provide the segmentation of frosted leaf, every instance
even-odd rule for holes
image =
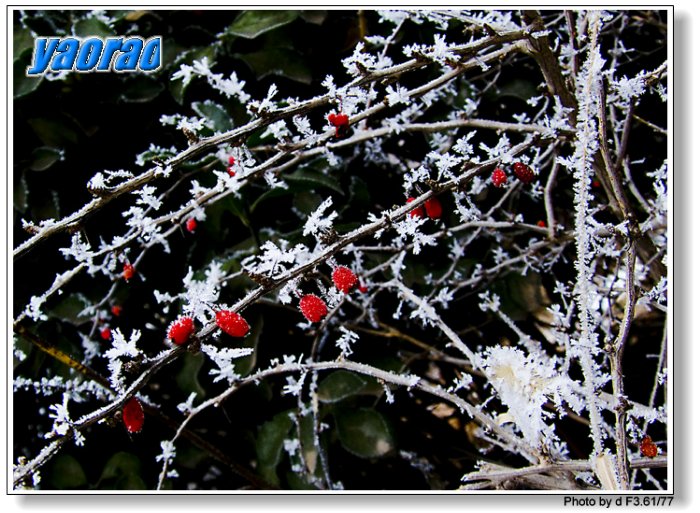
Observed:
[[[50,405],[49,410],[53,411],[47,416],[54,420],[51,431],[45,434],[45,438],[52,438],[56,436],[65,436],[71,427],[72,423],[68,410],[68,406],[69,394],[65,393],[63,395],[62,402]]]
[[[283,388],[282,393],[285,395],[299,396],[302,391],[307,372],[303,372],[298,380],[291,376],[286,377],[287,384]]]
[[[286,270],[288,264],[299,264],[305,262],[309,256],[309,251],[307,247],[302,244],[297,244],[292,249],[287,249],[289,242],[283,239],[279,241],[281,248],[270,240],[266,241],[261,247],[263,254],[250,256],[241,262],[243,268],[250,272],[271,276],[279,272]]]
[[[374,69],[377,64],[377,57],[369,52],[366,52],[364,42],[359,42],[354,49],[352,56],[345,58],[342,62],[348,73],[353,76],[361,75],[365,70],[368,71]]]
[[[526,356],[521,350],[511,347],[493,347],[486,350],[483,354],[482,366],[489,381],[496,391],[501,402],[507,407],[510,417],[522,433],[525,440],[533,447],[539,447],[545,438],[552,436],[551,429],[545,422],[543,405],[551,397],[560,395],[560,388],[565,387],[567,378],[561,377],[555,368],[553,360],[544,359],[539,355]]]
[[[214,345],[202,344],[201,348],[203,353],[205,354],[217,365],[218,369],[211,369],[208,373],[214,377],[213,381],[216,382],[223,380],[227,380],[229,384],[239,378],[239,375],[235,373],[234,360],[250,355],[253,351],[253,348],[225,348],[217,349]]]
[[[441,308],[445,309],[449,308],[449,304],[454,298],[454,291],[450,291],[448,287],[444,287],[440,289],[437,295],[432,301],[433,304],[439,304]]]
[[[156,462],[162,462],[167,465],[172,462],[176,455],[176,450],[173,442],[169,440],[165,440],[160,442],[161,449],[161,453],[155,457]]]
[[[205,271],[205,276],[204,280],[194,280],[194,270],[190,267],[187,274],[183,279],[184,291],[177,296],[184,300],[183,313],[196,319],[202,324],[206,324],[211,309],[210,305],[215,304],[219,298],[221,282],[225,274],[219,262],[211,262]],[[161,298],[165,298],[165,295],[160,295]]]
[[[325,211],[332,206],[332,198],[329,197],[324,201],[317,208],[308,218],[304,226],[303,234],[304,236],[311,235],[315,236],[333,227],[333,220],[338,216],[337,212],[332,211],[327,215],[325,215]]]
[[[387,99],[389,107],[399,104],[409,104],[411,100],[408,89],[399,85],[398,84],[395,90],[392,86],[387,86]]]
[[[264,138],[270,136],[274,137],[277,141],[283,141],[286,139],[291,137],[291,133],[286,124],[286,120],[280,120],[273,123],[269,124],[263,133],[261,134],[261,138]]]
[[[112,341],[112,348],[105,353],[105,357],[110,360],[114,360],[121,357],[127,357],[132,358],[138,356],[140,350],[135,346],[141,336],[141,332],[138,330],[133,330],[128,341],[127,341],[122,333],[120,328],[111,329]]]
[[[191,392],[186,401],[177,405],[177,409],[185,415],[189,415],[193,408],[194,401],[197,397],[197,392]]]
[[[434,37],[434,46],[430,51],[426,52],[426,56],[442,64],[446,64],[450,61],[458,61],[459,57],[454,53],[449,50],[455,46],[445,43],[445,36],[441,34],[436,34]]]
[[[341,325],[340,330],[342,334],[341,337],[336,340],[335,345],[340,349],[342,358],[347,358],[353,353],[352,346],[355,342],[359,340],[359,335],[353,331],[349,330]]]
[[[420,231],[420,227],[429,221],[428,217],[423,218],[408,215],[402,220],[395,222],[394,227],[398,235],[395,245],[399,246],[408,243],[406,239],[411,239],[410,246],[414,255],[418,255],[424,246],[433,246],[437,245],[437,240],[436,235],[426,234]]]

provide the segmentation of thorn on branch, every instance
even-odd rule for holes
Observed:
[[[340,237],[336,230],[331,228],[325,230],[319,235],[319,239],[326,245],[331,245],[336,242],[340,239]]]
[[[39,233],[40,231],[39,227],[37,227],[34,223],[25,221],[24,223],[23,221],[23,229],[28,233],[33,235]]]
[[[489,36],[494,37],[498,37],[499,35],[490,25],[486,24],[483,25],[484,30]]]
[[[271,288],[275,285],[275,280],[269,277],[262,274],[256,273],[250,271],[244,270],[243,272],[254,282],[259,285],[265,288]]]
[[[201,349],[201,341],[198,337],[193,337],[191,342],[187,347],[187,351],[192,354],[196,355],[200,353]]]
[[[145,355],[143,353],[139,353],[134,359],[129,361],[125,363],[123,367],[125,372],[129,374],[134,374],[139,372],[142,366],[145,359]]]
[[[200,139],[195,133],[184,127],[182,127],[182,130],[187,139],[190,146],[192,146],[200,142]]]

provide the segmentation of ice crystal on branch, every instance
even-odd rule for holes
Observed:
[[[502,419],[506,422],[513,422],[519,428],[528,444],[534,447],[539,447],[546,442],[550,443],[556,439],[553,425],[547,423],[543,406],[550,399],[559,405],[563,398],[577,403],[566,377],[560,375],[555,366],[553,359],[544,359],[537,355],[526,356],[521,350],[509,347],[493,347],[483,352],[481,364],[490,382],[496,391],[499,399],[507,408],[507,415]]]
[[[333,222],[337,217],[338,215],[336,211],[332,211],[328,214],[325,213],[327,209],[332,206],[332,198],[329,197],[320,204],[317,208],[308,218],[304,226],[303,234],[304,236],[311,235],[317,236],[319,234],[332,228],[333,226]]]
[[[303,263],[308,258],[309,252],[308,248],[302,244],[298,244],[288,250],[289,241],[283,240],[279,240],[281,247],[278,247],[273,241],[267,241],[261,246],[262,254],[250,256],[241,262],[242,266],[248,271],[253,273],[272,276],[287,269],[289,264]]]
[[[214,377],[213,381],[216,382],[223,380],[227,380],[230,385],[235,380],[240,377],[235,371],[235,360],[252,354],[254,348],[225,348],[217,349],[214,345],[203,344],[201,348],[203,353],[209,357],[216,365],[219,369],[211,369],[208,373]]]

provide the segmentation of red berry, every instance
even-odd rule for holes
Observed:
[[[546,226],[546,225],[545,221],[541,220],[540,219],[537,223],[537,226],[541,228],[545,228]]]
[[[181,317],[170,324],[168,331],[168,338],[172,340],[177,345],[181,345],[188,341],[194,330],[194,323],[192,318],[188,317]]]
[[[229,156],[228,161],[229,166],[231,166],[235,164],[235,158],[233,156]]]
[[[531,183],[535,177],[534,171],[528,166],[520,162],[514,163],[514,173],[519,180],[524,183],[527,184]]]
[[[443,210],[440,201],[434,197],[427,200],[425,204],[425,210],[429,218],[436,220],[440,218]]]
[[[425,211],[423,206],[421,204],[421,206],[415,209],[411,210],[410,215],[412,217],[418,217],[420,218],[425,217]],[[412,202],[416,199],[412,197],[409,197],[406,202],[407,204]]]
[[[232,167],[228,167],[227,170],[227,172],[230,177],[234,177],[236,174]]]
[[[136,397],[132,397],[124,406],[122,412],[122,418],[126,428],[129,433],[137,433],[141,431],[144,423],[144,414],[142,406],[140,402]]]
[[[592,185],[595,188],[600,188],[601,186],[601,182],[597,180],[593,180]]]
[[[100,331],[100,335],[103,340],[110,340],[111,338],[111,330],[109,327],[105,327]]]
[[[640,445],[640,450],[643,455],[650,458],[657,456],[658,452],[658,446],[653,442],[649,436],[645,436],[642,441]]]
[[[336,128],[335,135],[337,139],[345,135],[349,127],[349,116],[343,113],[335,114],[337,113],[332,113],[328,115],[328,121]]]
[[[323,300],[314,294],[307,294],[301,298],[299,306],[300,309],[305,318],[311,322],[318,322],[326,316],[328,312],[328,308]]]
[[[349,119],[348,115],[344,114],[345,113],[341,113],[337,115],[336,116],[334,122],[333,120],[333,125],[337,127],[344,125],[348,125]]]
[[[111,311],[114,316],[120,316],[122,312],[122,307],[118,305],[114,305],[111,307]]]
[[[187,220],[186,224],[186,228],[190,233],[194,233],[197,227],[197,223],[196,219],[192,218],[191,218]]]
[[[502,187],[506,184],[507,180],[507,176],[504,170],[500,168],[496,168],[493,172],[491,176],[491,180],[494,186],[498,187]]]
[[[339,266],[334,269],[332,275],[332,279],[334,283],[336,288],[342,292],[347,294],[350,290],[357,282],[357,276],[348,267],[344,266]]]
[[[127,262],[123,264],[123,278],[127,281],[129,281],[133,277],[135,273],[135,269],[134,267],[131,263]]]
[[[366,293],[368,291],[368,287],[364,285],[360,285],[359,284],[358,289],[361,293]]]
[[[216,323],[219,328],[232,337],[243,337],[249,332],[250,327],[246,320],[242,316],[235,312],[227,310],[220,310],[216,312]]]

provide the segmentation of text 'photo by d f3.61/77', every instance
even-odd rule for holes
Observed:
[[[11,88],[12,286],[9,493],[185,492],[428,493],[636,493],[673,494],[672,246],[668,212],[672,197],[668,129],[671,110],[672,10],[549,10],[368,9],[284,10],[140,9],[123,10],[11,10]]]

